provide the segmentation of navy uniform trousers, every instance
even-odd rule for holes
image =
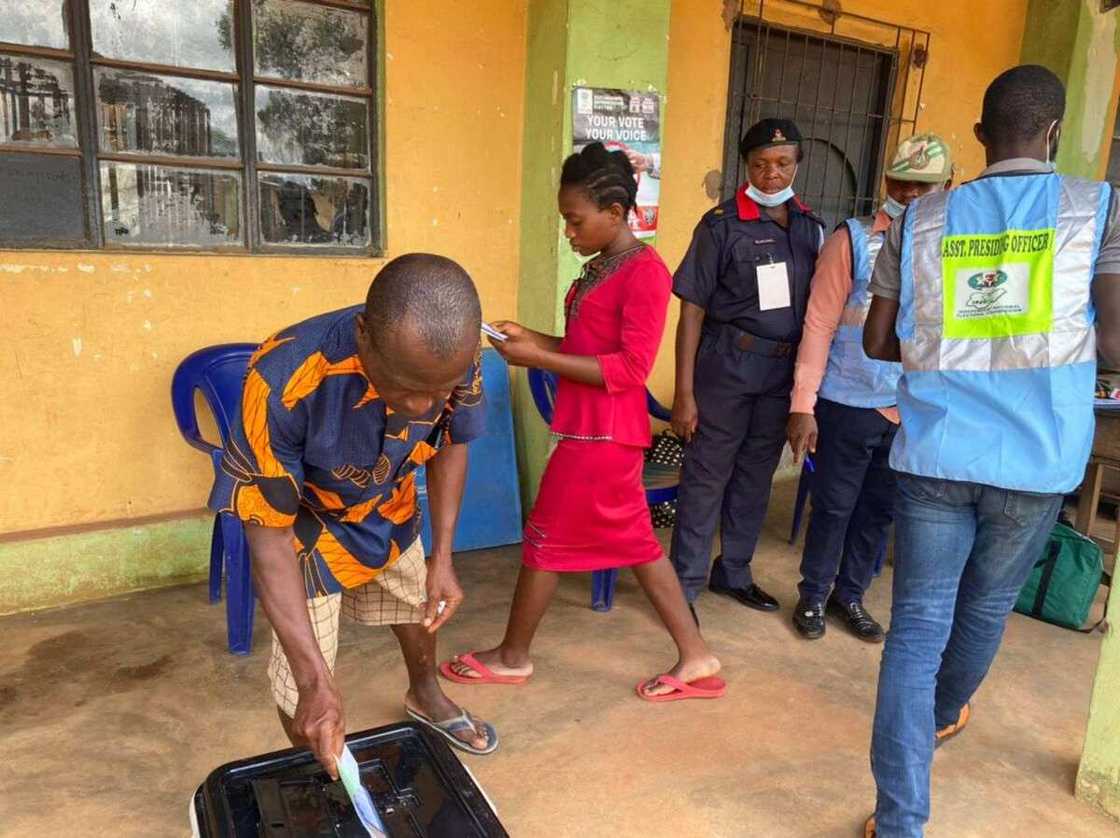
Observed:
[[[688,600],[692,602],[707,582],[713,541],[718,524],[721,534],[722,560],[713,572],[713,582],[738,589],[752,584],[750,565],[768,505],[772,479],[785,444],[796,347],[776,352],[777,343],[755,339],[751,350],[739,349],[734,329],[725,327],[704,332],[697,354],[693,388],[699,415],[698,430],[685,449],[678,499],[678,509],[670,556]]]
[[[815,410],[819,431],[810,491],[811,513],[801,565],[800,597],[808,603],[824,603],[831,590],[841,604],[860,602],[874,575],[893,515],[896,480],[888,461],[897,426],[873,408],[853,407],[821,398]]]

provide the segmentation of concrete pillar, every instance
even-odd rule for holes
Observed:
[[[1102,13],[1100,0],[1030,0],[1021,54],[1022,63],[1042,64],[1056,73],[1065,83],[1067,90],[1067,109],[1057,161],[1058,169],[1061,173],[1093,178],[1102,176],[1106,166],[1116,111],[1117,56],[1120,51],[1120,9]]]
[[[1057,163],[1059,172],[1093,178],[1103,177],[1107,165],[1116,113],[1118,55],[1120,51],[1120,9],[1102,13],[1100,0],[1030,0],[1021,55],[1022,62],[1046,65],[1062,79],[1067,88],[1067,109]],[[1094,687],[1083,754],[1076,782],[1076,797],[1120,820],[1120,687],[1120,636],[1115,628],[1109,628],[1103,642]],[[1114,623],[1120,616],[1120,594],[1114,586],[1110,593],[1110,609]]]
[[[1057,163],[1059,172],[1093,178],[1102,177],[1106,168],[1116,112],[1117,57],[1120,52],[1120,11],[1101,12],[1101,0],[1030,0],[1021,56],[1023,63],[1043,64],[1060,76],[1067,87],[1067,109]],[[1120,637],[1115,627],[1109,629],[1103,642],[1095,681],[1083,755],[1076,782],[1076,797],[1120,820],[1120,699]],[[1110,609],[1114,622],[1120,615],[1120,592],[1114,587],[1110,593]]]
[[[1116,627],[1116,615],[1120,615],[1120,588],[1114,586],[1110,592],[1110,610],[1112,625],[1107,631],[1101,649],[1101,655],[1095,679],[1083,754],[1078,773],[1075,793],[1077,797],[1114,818],[1120,820],[1120,634]]]
[[[670,0],[529,0],[522,189],[518,320],[528,327],[550,334],[563,334],[563,298],[569,286],[579,273],[580,263],[563,238],[562,224],[555,205],[562,161],[572,150],[571,90],[575,85],[666,92]],[[529,502],[534,496],[549,452],[549,435],[532,402],[523,371],[515,375],[514,398],[523,494]]]

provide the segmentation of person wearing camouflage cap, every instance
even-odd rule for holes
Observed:
[[[797,361],[787,434],[796,459],[812,456],[814,465],[811,514],[802,559],[798,602],[792,617],[795,628],[807,640],[824,637],[826,610],[859,639],[875,643],[883,641],[883,628],[863,607],[863,596],[871,582],[892,521],[895,478],[887,462],[898,423],[896,387],[901,365],[871,360],[862,351],[863,322],[871,299],[867,290],[875,260],[891,222],[918,196],[947,187],[953,172],[949,147],[939,136],[927,132],[901,142],[885,172],[887,198],[874,215],[849,219],[826,241],[817,262]]]
[[[889,180],[942,184],[952,179],[953,170],[951,154],[948,144],[938,135],[931,133],[915,134],[901,143],[885,173],[885,177]]]

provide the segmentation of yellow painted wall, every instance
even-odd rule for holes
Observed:
[[[169,384],[176,363],[194,349],[218,342],[261,339],[275,329],[320,312],[360,302],[382,260],[185,255],[0,251],[0,308],[4,321],[0,369],[0,535],[193,510],[203,506],[212,474],[208,460],[180,440],[170,411]],[[468,13],[452,15],[448,4],[434,0],[393,0],[386,4],[385,105],[387,256],[418,250],[436,251],[461,261],[477,282],[489,317],[507,316],[516,311],[526,0],[474,0]]]
[[[730,57],[730,37],[722,17],[725,5],[721,0],[674,0],[670,26],[668,95],[663,143],[664,164],[658,248],[671,270],[676,267],[687,248],[696,221],[714,202],[706,196],[702,182],[707,171],[721,169]],[[983,167],[983,152],[972,136],[972,125],[978,119],[984,90],[997,74],[1018,63],[1028,0],[937,0],[843,0],[842,11],[931,32],[932,36],[917,129],[939,132],[951,144],[960,180],[975,177]],[[673,385],[672,347],[677,313],[674,304],[651,387],[662,400],[671,400]],[[778,0],[766,0],[767,19],[777,25],[799,26],[798,19],[779,10],[793,7]],[[745,0],[743,6],[749,11],[759,4]]]

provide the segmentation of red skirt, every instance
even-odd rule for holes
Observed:
[[[523,564],[529,568],[559,572],[583,572],[623,567],[656,561],[664,555],[661,546],[655,537],[642,483],[643,449],[607,441],[589,441],[562,439],[550,457],[540,485],[538,496],[524,529]]]

